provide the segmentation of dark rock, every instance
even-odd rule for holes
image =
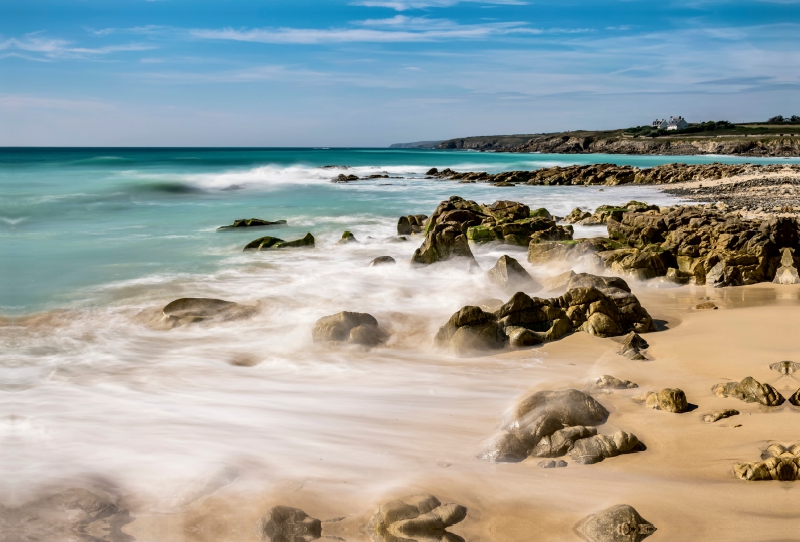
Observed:
[[[358,242],[354,235],[348,230],[345,230],[342,235],[341,239],[339,240],[337,244],[341,244],[356,243]]]
[[[798,389],[789,399],[790,404],[794,406],[800,407],[800,389]]]
[[[187,324],[213,320],[218,321],[228,321],[252,316],[257,311],[255,307],[242,306],[236,303],[218,299],[208,298],[182,298],[171,302],[162,309],[163,318],[171,327],[175,327]]]
[[[461,538],[447,532],[447,528],[460,522],[466,517],[467,509],[460,505],[452,503],[442,504],[434,495],[424,494],[406,497],[384,504],[374,513],[367,526],[367,532],[372,542],[464,542]]]
[[[633,452],[639,450],[641,447],[639,440],[635,435],[623,431],[619,431],[610,436],[603,435],[597,435],[588,438],[577,440],[571,448],[568,455],[575,461],[582,464],[593,464],[619,455]]]
[[[643,518],[639,514],[633,507],[626,505],[617,505],[589,517],[583,522],[582,531],[592,542],[640,542],[655,532],[656,528],[649,522]]]
[[[259,539],[264,542],[308,542],[320,538],[322,529],[320,520],[309,517],[303,510],[286,506],[275,506],[260,518],[256,526],[256,533]]]
[[[370,266],[391,265],[396,264],[396,260],[390,256],[380,256],[371,261]]]
[[[255,227],[262,227],[286,225],[287,221],[286,220],[270,221],[253,218],[249,219],[236,219],[232,225],[224,226],[218,228],[217,231],[224,231],[238,228]]]
[[[377,320],[372,316],[365,313],[341,312],[334,315],[321,318],[316,323],[312,331],[312,337],[315,342],[344,342],[366,346],[377,346],[386,340],[386,335],[379,327]]]
[[[507,343],[507,337],[503,330],[498,324],[494,315],[486,312],[475,306],[466,306],[454,314],[445,325],[441,327],[435,338],[435,345],[440,348],[449,349],[456,354],[464,356],[489,350],[496,350],[504,348]]]
[[[314,236],[307,232],[306,236],[301,239],[288,242],[278,238],[268,236],[257,239],[245,246],[244,251],[254,250],[259,251],[270,249],[292,248],[308,246],[315,246],[315,241]]]
[[[332,182],[337,183],[346,183],[360,179],[355,175],[349,175],[341,174],[336,177],[336,178],[332,179]]]
[[[495,266],[488,273],[489,280],[504,289],[508,290],[519,291],[523,290],[534,291],[542,288],[525,269],[512,257],[505,255],[499,258]]]
[[[778,406],[784,403],[785,399],[773,386],[767,383],[762,384],[753,378],[748,376],[740,382],[732,382],[717,384],[712,387],[712,392],[719,397],[734,397],[748,403],[757,402],[765,406]]]

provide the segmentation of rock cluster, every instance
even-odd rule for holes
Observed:
[[[435,496],[428,494],[419,494],[395,500],[380,506],[369,521],[366,530],[372,542],[455,542],[462,539],[447,532],[447,528],[460,522],[466,517],[467,509],[463,506],[452,503],[442,504]]]
[[[592,542],[640,542],[655,532],[656,528],[649,522],[643,518],[639,514],[633,507],[626,505],[617,505],[585,519],[581,530]]]
[[[455,313],[436,335],[435,343],[438,347],[448,349],[459,355],[467,355],[474,351],[499,349],[509,344],[513,347],[524,347],[556,340],[573,331],[584,331],[600,337],[621,335],[631,331],[644,332],[656,330],[652,319],[625,282],[621,279],[579,274],[571,277],[566,294],[554,299],[533,298],[522,292],[515,293],[509,301],[493,312],[487,312],[476,306],[467,306]]]
[[[308,516],[303,510],[286,506],[275,506],[259,519],[256,526],[256,534],[261,542],[309,542],[320,538],[322,529],[320,520]]]
[[[582,211],[576,207],[564,220],[570,224],[591,225],[606,225],[609,220],[613,220],[620,221],[624,213],[629,212],[659,211],[659,207],[649,205],[643,202],[632,200],[626,204],[619,206],[603,205],[599,207],[592,213]]]
[[[284,225],[288,224],[286,220],[270,221],[253,218],[249,219],[236,219],[232,225],[223,226],[218,228],[217,231],[223,231],[237,228],[256,227],[262,227]]]
[[[800,480],[800,445],[786,446],[772,443],[762,455],[762,461],[754,463],[735,463],[733,470],[735,475],[739,478],[746,481],[761,481],[765,480],[784,481],[795,481]]]
[[[227,321],[250,317],[256,312],[255,307],[241,305],[233,302],[210,298],[180,298],[169,303],[162,310],[163,319],[168,326],[172,328],[188,324],[209,321]]]
[[[712,388],[712,392],[719,397],[734,397],[748,403],[752,403],[757,402],[765,406],[779,406],[785,402],[785,398],[771,385],[767,383],[761,383],[749,376],[739,382],[732,382],[716,384]]]
[[[387,336],[380,328],[376,319],[370,314],[344,311],[333,315],[320,318],[312,329],[312,337],[315,342],[323,342],[346,343],[370,347],[376,346],[386,341]]]
[[[245,246],[244,251],[251,251],[249,250],[260,251],[270,249],[293,248],[309,246],[315,246],[315,240],[312,234],[308,233],[303,238],[292,241],[287,241],[274,237],[267,236],[259,238],[249,243]]]
[[[397,226],[397,235],[409,235],[423,232],[426,226],[428,217],[422,214],[420,215],[413,215],[403,216],[399,218]]]

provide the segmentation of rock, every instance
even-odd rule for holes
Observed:
[[[631,289],[623,279],[618,277],[609,277],[593,275],[588,273],[580,273],[572,276],[567,285],[567,289],[580,288],[596,288],[607,293],[610,289],[621,290],[630,293]]]
[[[571,278],[577,274],[574,271],[570,270],[553,277],[549,277],[541,281],[543,287],[547,292],[565,289]]]
[[[262,227],[286,225],[287,221],[286,220],[270,221],[254,218],[249,219],[241,219],[235,220],[233,224],[217,228],[217,231],[223,231],[237,228],[256,227]]]
[[[795,264],[794,253],[794,248],[784,248],[781,252],[782,254],[780,262],[781,266],[777,269],[773,283],[780,284],[796,284],[800,283],[800,275]]]
[[[799,389],[788,399],[791,405],[800,407],[800,389]]]
[[[690,283],[692,276],[688,273],[682,271],[676,268],[671,267],[667,269],[666,278],[669,281],[673,283],[682,285]]]
[[[444,222],[437,224],[429,230],[421,247],[417,249],[412,257],[413,263],[426,265],[458,257],[474,259],[467,238],[463,233],[457,223]]]
[[[542,235],[536,235],[536,242],[531,242],[528,246],[528,262],[537,264],[559,261],[574,261],[584,257],[593,256],[601,252],[617,248],[622,245],[607,238],[571,239],[560,240],[556,239],[544,240]]]
[[[0,506],[0,540],[11,542],[26,541],[125,542],[133,542],[133,538],[124,532],[121,528],[135,520],[127,510],[122,509],[110,500],[83,489],[74,488],[15,507]]]
[[[778,372],[784,375],[790,375],[800,369],[800,364],[790,361],[783,361],[769,365],[771,369]]]
[[[696,305],[694,307],[695,310],[717,310],[718,308],[713,302],[707,301],[709,302],[703,302]]]
[[[370,264],[371,267],[385,265],[392,265],[396,264],[396,260],[390,256],[381,256],[372,260]]]
[[[434,342],[438,348],[448,349],[459,356],[465,356],[487,351],[502,349],[507,345],[507,337],[502,328],[498,324],[494,315],[474,306],[466,306],[454,314],[445,325],[441,327],[436,336]]]
[[[619,455],[636,451],[641,449],[641,444],[635,435],[623,431],[619,431],[610,436],[602,435],[598,435],[588,438],[577,440],[569,451],[569,456],[575,461],[582,464],[593,464]]]
[[[535,291],[542,288],[525,269],[513,258],[503,254],[498,260],[495,266],[488,271],[488,276],[491,282],[506,290],[520,291],[524,290]]]
[[[320,520],[309,517],[303,510],[286,506],[275,506],[259,519],[256,526],[256,534],[262,542],[308,542],[320,538],[322,529]]]
[[[538,208],[530,211],[530,216],[532,218],[538,217],[545,218],[552,220],[554,220],[554,218],[549,211],[545,208]]]
[[[337,242],[337,244],[341,244],[356,243],[358,242],[354,235],[349,231],[345,230],[342,235],[341,239]]]
[[[547,458],[560,457],[568,453],[572,448],[576,441],[597,435],[597,431],[594,427],[572,426],[559,430],[548,436],[544,436],[529,453],[533,457]]]
[[[639,514],[633,507],[626,505],[617,505],[589,517],[583,522],[582,531],[592,542],[640,542],[655,532],[657,528],[643,518]]]
[[[631,331],[623,340],[619,354],[624,356],[632,360],[646,360],[647,358],[642,354],[642,350],[649,348],[649,343],[635,332]]]
[[[541,461],[537,465],[541,468],[563,468],[568,466],[567,462],[563,460],[547,460]]]
[[[592,213],[584,211],[579,208],[574,208],[563,220],[568,223],[573,224],[577,223],[592,216]]]
[[[307,232],[306,236],[301,239],[288,242],[278,238],[268,236],[257,239],[245,246],[244,251],[254,250],[259,251],[270,249],[293,248],[308,246],[315,246],[315,241],[314,236]]]
[[[639,388],[637,384],[627,380],[621,380],[609,375],[603,375],[592,382],[590,388],[593,390],[627,389]]]
[[[727,418],[736,415],[740,415],[739,411],[732,409],[724,409],[726,410],[717,411],[707,414],[703,415],[703,421],[707,423],[713,423],[721,419]]]
[[[795,481],[800,480],[800,445],[786,446],[779,444],[771,444],[762,455],[763,461],[754,463],[736,463],[733,469],[734,473],[739,479],[747,481],[761,481],[765,480],[784,481]]]
[[[399,218],[397,228],[398,235],[408,235],[420,233],[424,230],[428,219],[427,215],[410,215]]]
[[[336,178],[332,179],[331,183],[332,182],[337,183],[347,183],[351,181],[358,180],[359,178],[355,175],[351,175],[339,174]]]
[[[506,432],[497,436],[487,443],[477,457],[482,460],[490,462],[519,462],[523,461],[528,457],[529,449],[527,445],[513,432]]]
[[[544,342],[544,338],[539,334],[523,327],[511,326],[507,326],[504,330],[509,340],[509,346],[516,348],[522,348],[536,345]]]
[[[343,342],[365,346],[376,346],[386,341],[386,335],[379,327],[377,320],[372,316],[366,313],[344,312],[318,319],[312,331],[313,342]]]
[[[402,236],[403,235],[412,235],[412,229],[407,216],[403,216],[399,218],[397,226],[397,234]]]
[[[652,409],[675,413],[682,413],[688,411],[688,402],[684,392],[677,388],[666,388],[656,393],[651,393],[647,395],[645,401],[647,407]]]
[[[374,513],[367,526],[367,532],[372,542],[454,542],[459,539],[446,531],[447,528],[460,522],[466,517],[467,509],[460,505],[451,503],[443,504],[433,495],[421,494],[407,497],[384,504]]]
[[[719,397],[734,397],[748,403],[757,402],[765,406],[778,406],[784,403],[785,399],[773,386],[767,383],[762,384],[753,378],[748,376],[740,382],[732,382],[716,384],[712,388],[712,392]]]
[[[228,321],[252,316],[256,312],[256,307],[243,306],[233,302],[210,298],[180,298],[169,303],[162,310],[163,318],[170,327],[175,327],[188,324],[206,321]]]

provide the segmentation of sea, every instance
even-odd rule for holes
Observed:
[[[798,159],[758,159],[718,156],[647,156],[514,154],[443,150],[306,148],[0,148],[0,503],[10,507],[71,486],[124,498],[136,513],[174,513],[224,488],[263,491],[347,482],[348,491],[376,498],[448,466],[468,465],[512,399],[544,378],[540,354],[491,361],[459,360],[432,349],[435,332],[460,306],[509,297],[486,280],[485,274],[456,265],[414,268],[409,259],[423,239],[396,240],[399,216],[432,213],[439,202],[455,194],[482,203],[514,199],[563,217],[575,207],[588,208],[637,200],[666,206],[679,200],[650,187],[491,186],[425,178],[429,168],[495,172],[592,163],[627,164],[645,168],[667,163],[798,163]],[[392,337],[386,346],[368,351],[313,344],[310,331],[316,319],[345,310],[373,314]],[[159,328],[160,310],[169,302],[180,297],[213,297],[256,307],[257,313],[246,320]],[[488,246],[475,249],[480,268],[487,271],[502,254],[513,255],[537,277],[565,270],[530,266],[523,247]],[[316,238],[316,247],[264,252],[243,252],[245,244],[266,234],[292,241],[310,232]],[[287,221],[286,226],[217,231],[243,217]],[[389,177],[345,183],[331,182],[338,174]],[[576,227],[576,236],[605,235],[604,227]],[[369,267],[371,259],[392,255],[396,266]],[[338,244],[344,230],[351,231],[359,243]]]

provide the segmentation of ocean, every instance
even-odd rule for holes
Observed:
[[[179,512],[227,486],[243,492],[335,491],[340,498],[372,499],[431,477],[474,476],[474,455],[514,397],[547,378],[546,363],[536,350],[488,361],[454,359],[431,348],[435,331],[463,305],[508,297],[478,273],[447,265],[415,270],[408,262],[422,238],[390,243],[399,215],[431,214],[438,202],[455,194],[484,203],[511,198],[562,216],[577,206],[589,208],[636,199],[663,205],[677,200],[650,187],[496,187],[422,178],[430,167],[493,172],[580,163],[609,162],[647,167],[674,161],[698,163],[754,161],[727,157],[599,156],[533,155],[397,149],[0,149],[0,478],[0,503],[15,505],[54,490],[77,487],[124,497],[135,514]],[[369,312],[392,336],[386,347],[368,351],[330,348],[312,343],[310,329],[318,318],[344,310]],[[166,330],[157,326],[161,307],[179,297],[216,297],[257,307],[258,313],[250,319]],[[247,242],[266,234],[292,241],[309,232],[318,240],[315,248],[254,253],[241,251]],[[528,266],[523,247],[483,247],[475,250],[479,265],[487,271],[504,252]],[[248,217],[289,222],[284,227],[217,232],[217,227]],[[339,174],[387,174],[391,178],[335,184],[330,181]],[[373,257],[394,256],[396,266],[368,267]],[[343,229],[351,231],[360,243],[337,245]],[[604,235],[604,228],[577,228],[578,236]],[[535,268],[534,277],[565,269]]]

